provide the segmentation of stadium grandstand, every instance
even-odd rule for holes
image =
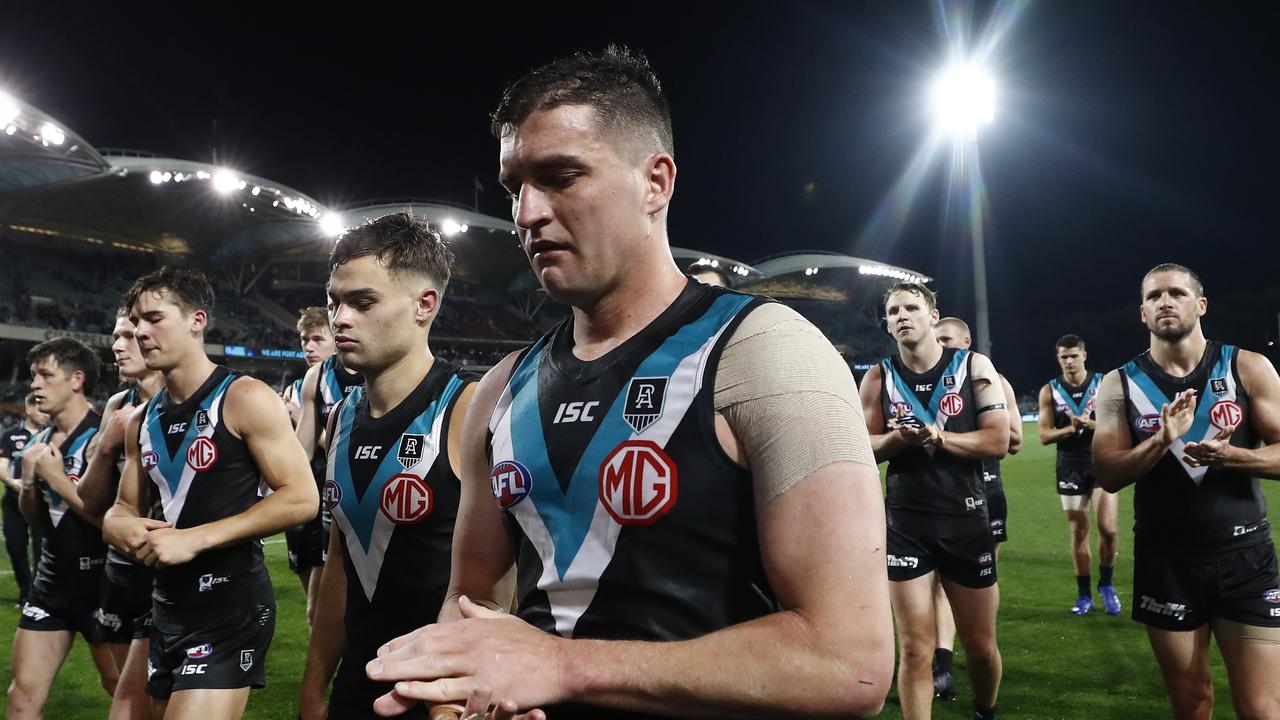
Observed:
[[[206,163],[132,150],[96,149],[63,122],[15,98],[0,134],[0,237],[7,261],[0,269],[0,408],[15,412],[27,388],[26,350],[43,338],[71,333],[100,349],[109,363],[110,330],[120,295],[137,276],[165,263],[196,267],[207,272],[219,296],[209,337],[209,355],[281,388],[304,370],[294,325],[299,308],[325,304],[326,260],[331,243],[345,229],[387,213],[409,210],[438,226],[457,257],[454,278],[432,335],[435,351],[473,369],[486,369],[508,352],[523,346],[562,319],[567,311],[544,294],[519,247],[511,221],[423,197],[368,201],[345,208],[328,208],[304,193],[274,181]],[[921,273],[872,261],[826,252],[791,252],[750,263],[688,247],[672,247],[673,257],[686,273],[712,269],[738,290],[771,296],[794,307],[824,330],[859,373],[892,347],[875,309],[887,285],[899,280],[929,281]]]

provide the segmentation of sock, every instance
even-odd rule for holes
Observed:
[[[952,672],[952,665],[953,651],[942,648],[936,648],[934,656],[934,669],[936,673],[948,673]]]
[[[1100,577],[1099,586],[1111,586],[1113,583],[1113,573],[1114,567],[1100,566]]]
[[[1088,574],[1076,576],[1078,591],[1078,596],[1083,597],[1091,597],[1091,576]]]
[[[996,707],[994,706],[988,709],[985,709],[979,706],[975,700],[974,705],[974,720],[995,720],[996,716]]]

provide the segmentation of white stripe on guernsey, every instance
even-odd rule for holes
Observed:
[[[177,526],[194,478],[197,472],[185,458],[181,458],[182,470],[179,484],[176,492],[171,491],[168,483],[163,476],[160,463],[156,463],[147,473],[158,488],[165,520],[177,528]],[[221,410],[230,388],[230,383],[214,401],[208,411],[208,425],[194,436],[191,441],[202,437],[211,439],[220,420]],[[143,455],[152,449],[150,428],[145,427],[146,417],[141,435],[140,450]],[[193,422],[199,411],[198,407],[189,422]],[[159,417],[163,425],[163,416]],[[158,407],[156,415],[160,415]]]
[[[553,545],[544,526],[538,528],[545,539],[540,543],[523,518],[531,514],[538,517],[538,526],[542,524],[535,507],[517,516],[517,520],[538,549],[543,565],[543,573],[537,586],[547,594],[557,632],[564,637],[572,637],[577,623],[594,598],[601,576],[612,559],[621,527],[597,499],[590,527],[581,545],[562,578],[557,579]],[[664,448],[697,398],[711,350],[726,329],[726,323],[696,351],[682,360],[673,372],[668,387],[663,416],[640,433],[633,433],[630,439],[651,441]]]
[[[395,525],[379,507],[375,514],[368,553],[363,550],[351,524],[338,503],[331,511],[332,517],[341,525],[352,562],[366,597],[371,603],[375,593],[384,559]],[[442,426],[449,409],[442,406],[434,419],[430,435],[426,440],[420,460],[403,470],[425,480],[439,454]],[[327,480],[333,481],[333,463],[331,458],[326,471]],[[381,493],[381,488],[373,488],[372,484],[364,491]],[[329,445],[335,453],[341,442],[334,442]],[[404,435],[396,441],[397,449]]]
[[[1187,464],[1185,451],[1186,443],[1183,438],[1178,438],[1171,445],[1169,450],[1195,484],[1199,485],[1207,472],[1208,468],[1204,466],[1197,467]],[[1160,411],[1126,373],[1125,375],[1131,401],[1141,415],[1160,415]],[[1220,399],[1235,401],[1237,389],[1233,373],[1228,371],[1226,375],[1227,391]],[[1203,437],[1192,440],[1196,442],[1201,442],[1215,437],[1220,430],[1210,422],[1207,426]],[[1199,402],[1207,402],[1207,399],[1201,398]]]
[[[1051,392],[1057,404],[1061,406],[1065,406],[1069,411],[1073,404],[1068,398],[1064,398],[1060,387],[1054,384],[1050,384]]]
[[[972,355],[968,353],[962,360],[954,375],[955,381],[954,388],[947,392],[954,392],[958,394],[964,387],[968,379],[968,370]],[[951,417],[941,413],[940,407],[935,418],[935,424],[939,430],[945,429],[947,422]],[[976,392],[970,394],[976,403]]]

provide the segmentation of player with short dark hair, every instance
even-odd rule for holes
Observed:
[[[1205,338],[1200,322],[1208,307],[1202,283],[1191,269],[1167,262],[1150,270],[1141,283],[1140,316],[1150,335],[1149,349],[1105,377],[1098,392],[1093,454],[1099,485],[1113,492],[1134,484],[1134,619],[1145,625],[1177,718],[1210,718],[1213,713],[1213,684],[1209,668],[1210,636],[1215,638],[1226,668],[1235,711],[1240,718],[1280,718],[1280,683],[1275,682],[1276,667],[1280,666],[1280,575],[1259,478],[1280,479],[1280,377],[1265,356]]]
[[[371,717],[374,700],[391,690],[391,684],[370,681],[364,670],[382,644],[435,620],[448,587],[453,533],[460,490],[462,428],[474,388],[472,375],[434,356],[428,347],[430,327],[440,308],[452,258],[439,236],[426,222],[403,213],[375,219],[340,238],[334,251],[328,288],[342,364],[360,372],[367,382],[337,404],[327,429],[329,445],[324,499],[334,519],[329,548],[332,561],[325,563],[300,695],[303,719]],[[410,709],[408,716],[427,718],[425,706]],[[323,694],[332,677],[333,689],[327,704]]]
[[[39,408],[49,416],[50,424],[31,438],[22,455],[22,489],[19,503],[30,526],[45,528],[39,565],[21,614],[12,649],[13,680],[9,688],[7,718],[39,718],[55,676],[71,648],[76,632],[84,637],[107,694],[113,694],[119,672],[95,620],[106,550],[96,518],[85,512],[75,486],[85,469],[87,444],[97,431],[100,418],[88,401],[98,377],[100,361],[93,349],[73,338],[59,336],[36,345],[26,355],[32,372],[31,388]]]
[[[23,421],[16,426],[0,432],[0,479],[6,484],[2,502],[5,546],[19,591],[18,608],[25,603],[32,578],[32,568],[38,563],[40,550],[40,539],[32,532],[19,507],[19,497],[22,485],[20,460],[22,452],[32,436],[48,424],[48,417],[39,410],[34,395],[29,392],[25,399]]]
[[[888,573],[901,650],[898,683],[904,718],[929,718],[936,687],[931,669],[937,646],[935,575],[939,578],[954,613],[956,629],[964,646],[974,695],[975,718],[994,718],[1003,665],[996,640],[996,618],[999,602],[994,551],[982,464],[984,458],[1002,458],[1009,448],[1010,425],[1004,389],[989,358],[967,350],[942,347],[933,329],[939,318],[935,294],[921,283],[895,283],[885,294],[885,318],[900,352],[867,371],[861,387],[862,404],[877,461],[889,460],[886,483]]]
[[[170,720],[190,718],[234,718],[242,716],[251,688],[265,685],[265,658],[275,626],[274,593],[262,559],[260,539],[313,516],[319,499],[305,456],[293,436],[287,413],[279,397],[265,384],[212,363],[205,354],[204,337],[214,306],[213,290],[202,273],[165,267],[138,279],[125,296],[145,365],[164,376],[164,389],[130,417],[125,436],[126,459],[116,503],[107,513],[103,534],[118,550],[156,569],[147,688],[155,715]],[[164,519],[150,519],[151,497],[157,497]],[[263,481],[273,492],[259,498]]]
[[[1098,532],[1098,554],[1100,575],[1098,589],[1106,614],[1116,616],[1122,611],[1121,602],[1113,584],[1113,574],[1118,552],[1117,514],[1118,502],[1117,496],[1096,485],[1091,447],[1095,424],[1096,395],[1103,375],[1086,369],[1087,353],[1085,341],[1077,335],[1067,333],[1055,342],[1057,360],[1063,373],[1042,387],[1039,394],[1038,434],[1042,444],[1057,444],[1056,469],[1058,493],[1071,530],[1071,550],[1077,585],[1077,601],[1071,608],[1072,614],[1085,615],[1092,610],[1090,531],[1089,507],[1093,506]]]
[[[449,591],[439,622],[390,642],[367,670],[378,681],[408,680],[375,704],[380,714],[395,712],[419,700],[466,702],[465,712],[507,717],[517,711],[562,720],[575,718],[719,715],[801,716],[874,714],[883,705],[894,652],[883,558],[883,503],[849,368],[816,328],[782,305],[690,280],[671,256],[666,222],[676,174],[666,102],[646,59],[619,48],[556,60],[511,84],[494,116],[501,184],[509,192],[522,249],[548,295],[573,307],[571,317],[529,348],[506,357],[481,381],[465,427],[462,488]],[[515,565],[517,615],[503,614],[502,578]]]

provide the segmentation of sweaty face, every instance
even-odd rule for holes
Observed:
[[[625,274],[634,270],[631,260],[651,229],[645,204],[648,158],[628,149],[616,134],[603,131],[589,106],[569,105],[531,114],[519,126],[509,127],[500,140],[500,182],[511,196],[513,217],[523,249],[544,288],[555,299],[582,307],[609,291]]]
[[[907,291],[899,291],[891,294],[886,302],[885,308],[888,331],[900,345],[913,346],[931,334],[938,315],[937,309],[931,309],[926,299],[920,295]]]
[[[425,352],[427,331],[438,307],[439,294],[426,279],[410,273],[390,273],[375,256],[366,256],[353,259],[333,270],[329,280],[329,310],[335,333],[334,339],[337,353],[343,365],[352,370],[364,373],[383,370],[411,352]]]
[[[1058,362],[1064,374],[1075,374],[1078,370],[1082,369],[1087,358],[1087,354],[1082,348],[1076,347],[1057,347],[1057,356]]]
[[[1150,275],[1143,281],[1140,317],[1152,334],[1166,341],[1175,342],[1190,334],[1198,325],[1199,319],[1207,311],[1207,300],[1197,295],[1191,280],[1187,274],[1179,271],[1166,271]]]
[[[114,340],[111,348],[116,360],[120,377],[124,379],[137,379],[148,371],[145,364],[135,336],[135,328],[132,322],[126,317],[117,318],[112,335]]]
[[[188,313],[172,300],[167,290],[143,292],[130,310],[130,319],[134,325],[134,335],[146,369],[165,371],[177,366],[188,355],[202,348],[204,330],[207,324],[207,314],[202,310],[194,310]]]
[[[69,373],[59,365],[56,358],[48,356],[30,366],[32,378],[30,385],[32,391],[35,395],[36,404],[40,411],[48,415],[56,415],[65,408],[82,382],[82,376],[79,372]]]
[[[335,352],[335,344],[334,337],[328,328],[310,328],[300,333],[300,346],[309,367],[324,361]]]
[[[934,333],[937,340],[944,348],[953,349],[959,349],[968,348],[971,344],[971,338],[957,327],[950,323],[941,323],[936,326]]]

